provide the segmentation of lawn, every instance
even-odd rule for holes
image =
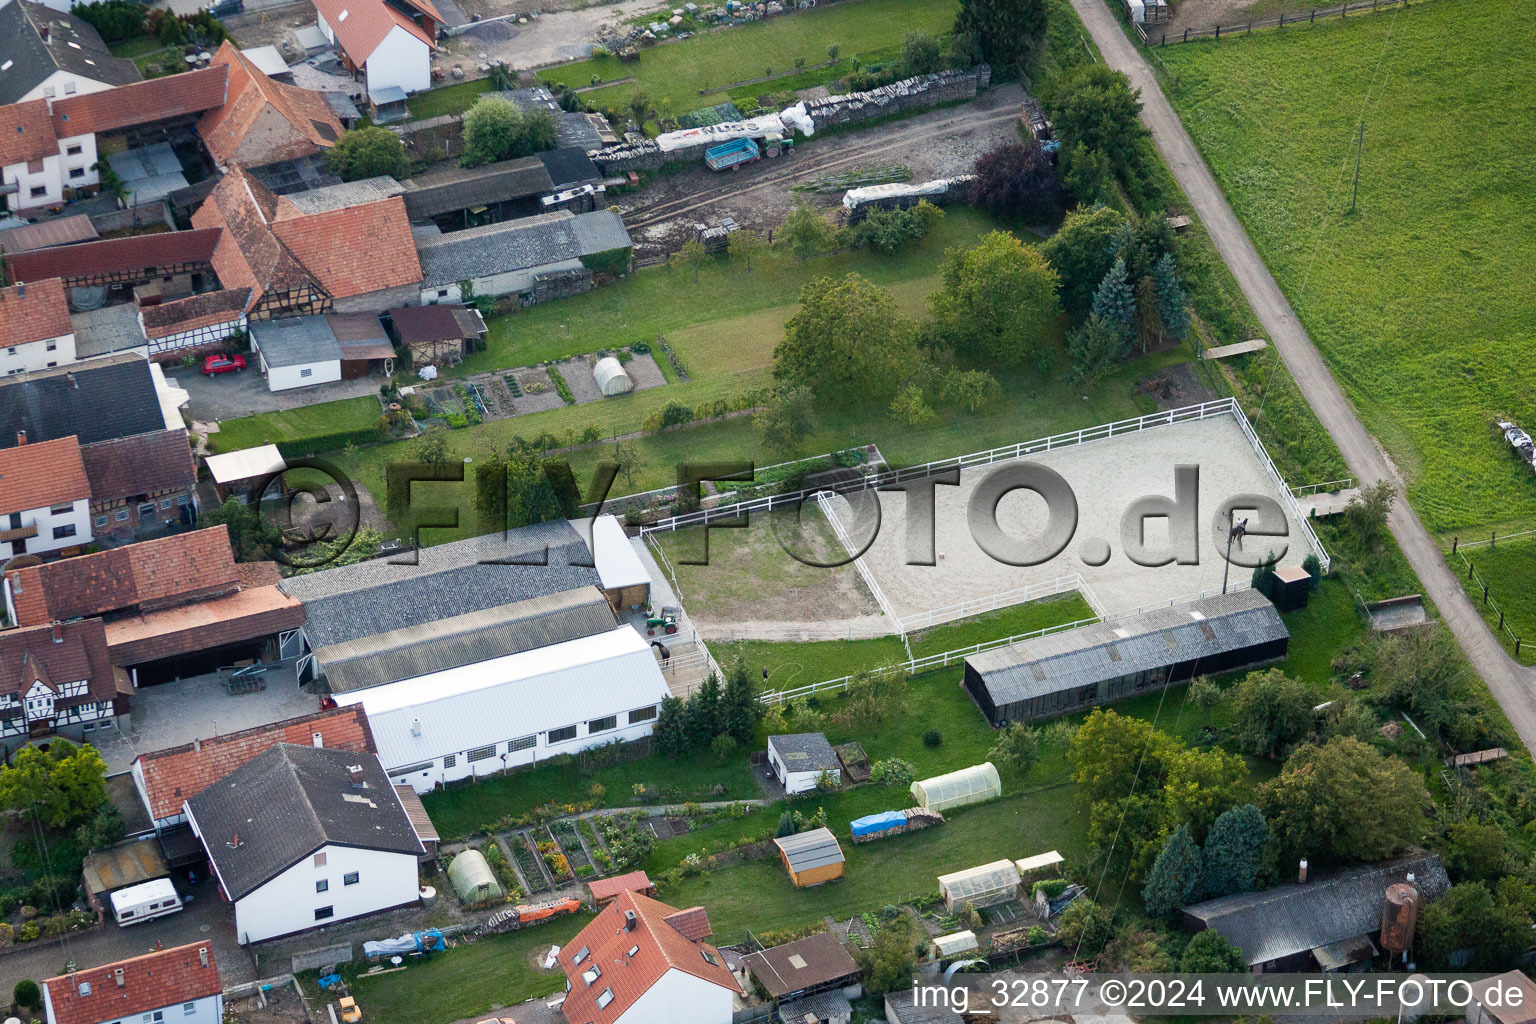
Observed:
[[[1455,4],[1425,4],[1387,14],[1159,50],[1171,98],[1253,239],[1370,430],[1381,440],[1408,481],[1410,500],[1432,531],[1463,529],[1536,513],[1536,484],[1493,431],[1495,416],[1536,423],[1536,396],[1527,370],[1536,354],[1536,309],[1523,282],[1536,258],[1536,195],[1528,185],[1529,154],[1536,150],[1536,97],[1523,70],[1528,50],[1524,12],[1496,0],[1470,0]],[[1357,212],[1350,212],[1358,122],[1366,121]]]
[[[209,436],[210,447],[217,452],[228,452],[280,441],[357,430],[364,430],[374,425],[380,414],[379,399],[366,395],[355,398],[329,402],[223,421],[218,432]]]
[[[490,91],[490,79],[478,79],[416,93],[408,98],[407,106],[413,119],[424,119],[460,113],[467,109],[482,92]]]
[[[942,35],[951,29],[957,8],[956,0],[855,0],[736,27],[706,31],[690,39],[644,49],[638,61],[627,64],[610,55],[546,69],[539,75],[544,81],[584,88],[595,78],[606,82],[633,74],[637,81],[582,94],[588,104],[621,108],[635,91],[644,89],[656,105],[681,113],[724,101],[733,83],[794,69],[797,58],[810,65],[825,62],[829,45],[838,44],[842,58],[837,66],[826,69],[828,78],[847,73],[851,59],[900,45],[906,33],[917,30]],[[759,87],[763,91],[780,90],[788,86],[768,82]]]
[[[525,930],[484,937],[472,945],[459,947],[423,960],[412,960],[406,970],[365,978],[356,977],[357,963],[341,968],[369,1024],[423,1024],[478,1016],[498,1007],[510,1007],[532,998],[552,995],[562,990],[566,981],[561,970],[545,971],[533,965],[533,951],[551,944],[563,945],[591,920],[591,915],[584,913]],[[317,1001],[323,1001],[317,988],[306,979],[307,994]]]
[[[1488,587],[1490,600],[1504,612],[1506,627],[1523,640],[1519,660],[1525,664],[1536,664],[1536,583],[1536,538],[1528,536],[1514,540],[1500,540],[1494,546],[1462,547],[1460,551]],[[1499,616],[1483,603],[1483,589],[1469,575],[1467,562],[1447,552],[1448,563],[1461,581],[1473,603],[1482,613],[1505,647],[1513,654],[1514,645],[1508,634],[1499,629]]]

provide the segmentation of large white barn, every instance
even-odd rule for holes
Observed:
[[[608,631],[392,683],[335,695],[341,705],[361,704],[366,709],[380,758],[392,782],[426,793],[440,784],[509,768],[615,741],[636,739],[651,734],[661,701],[670,693],[649,644],[635,629],[623,624]]]

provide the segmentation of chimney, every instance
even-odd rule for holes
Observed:
[[[46,22],[40,26],[40,34],[43,42],[51,44],[51,26]]]
[[[319,748],[323,747],[323,737],[321,732],[312,732],[312,744],[315,748]]]
[[[124,969],[120,967],[115,969],[113,973],[115,982],[118,988],[125,988],[125,982]]]
[[[352,785],[360,787],[364,785],[363,764],[358,764],[348,765],[348,771],[350,780]]]
[[[22,281],[18,281],[16,285],[18,299],[26,297],[26,284]]]
[[[422,730],[421,723],[419,718],[413,718],[410,731],[412,736],[419,737],[422,735]]]
[[[1408,885],[1413,885],[1415,881],[1415,874],[1412,872],[1408,872],[1406,875],[1406,881]]]
[[[52,623],[51,628],[52,643],[59,644],[63,642],[63,638],[61,629],[58,623]]]
[[[200,753],[201,749],[201,742],[200,738],[195,737],[193,741],[194,751]]]
[[[199,960],[202,967],[207,968],[209,965],[209,955],[207,947],[199,947]]]
[[[24,429],[17,432],[17,441],[16,439],[17,446],[21,446],[27,444],[27,433]]]
[[[629,932],[633,931],[636,926],[636,913],[632,910],[625,910],[625,917],[624,931]]]
[[[66,375],[66,379],[69,385],[73,389],[78,390],[78,384],[73,372],[68,372]]]
[[[1299,861],[1298,880],[1298,884],[1303,884],[1307,881],[1308,865],[1307,859],[1303,858]]]

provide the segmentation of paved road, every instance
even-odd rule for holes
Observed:
[[[1141,91],[1143,120],[1168,166],[1185,192],[1306,398],[1336,443],[1353,474],[1364,483],[1390,479],[1400,493],[1389,522],[1393,533],[1428,595],[1505,712],[1525,746],[1536,754],[1536,672],[1517,664],[1498,643],[1465,594],[1434,541],[1402,495],[1402,481],[1364,427],[1242,227],[1137,48],[1126,37],[1104,0],[1071,0],[1108,65],[1125,73]]]

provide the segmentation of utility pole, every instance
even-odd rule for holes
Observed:
[[[1358,124],[1357,158],[1354,175],[1353,191],[1350,214],[1355,213],[1358,194],[1358,186],[1362,151],[1363,153],[1363,139],[1365,128],[1365,123],[1363,119]]]

